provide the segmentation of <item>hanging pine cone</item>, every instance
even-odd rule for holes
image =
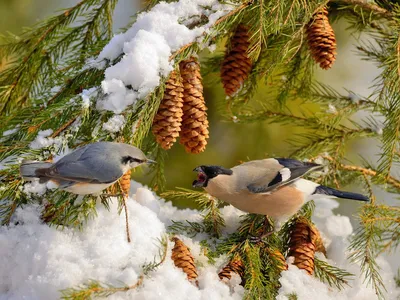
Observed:
[[[185,273],[186,273],[188,280],[197,284],[196,280],[198,276],[196,268],[194,261],[194,259],[189,249],[181,240],[176,237],[175,237],[171,240],[173,240],[175,244],[172,250],[172,255],[171,257],[174,262],[175,266],[181,269]]]
[[[177,138],[181,129],[183,110],[182,111],[183,103],[183,88],[182,79],[178,73],[174,71],[172,71],[168,80],[166,83],[166,87],[163,98],[161,102],[157,113],[154,119],[153,124],[152,131],[156,138],[156,141],[160,144],[162,148],[166,150],[170,149]]]
[[[107,189],[107,192],[113,195],[115,195],[119,193],[119,191],[123,193],[123,195],[124,195],[128,196],[129,194],[131,178],[131,170],[128,170],[119,180]]]
[[[295,223],[291,235],[291,239],[289,245],[289,256],[294,256],[294,263],[298,268],[306,270],[311,276],[314,271],[314,267],[315,243],[315,237],[307,219],[300,217]]]
[[[131,169],[130,168],[119,180],[119,182],[121,190],[122,194],[127,196],[129,195],[131,180]]]
[[[187,152],[196,154],[204,151],[207,143],[207,138],[209,137],[208,124],[205,101],[204,102],[202,80],[200,72],[200,66],[197,60],[193,57],[180,63],[180,70],[183,81],[184,90],[183,105],[182,130],[181,132],[180,143],[184,145]]]
[[[314,14],[313,18],[308,25],[306,30],[309,48],[311,52],[313,59],[318,63],[322,69],[330,69],[336,58],[336,43],[335,34],[329,22],[328,15],[328,11],[325,7],[322,10]]]
[[[232,273],[238,274],[241,278],[243,284],[244,279],[245,269],[245,267],[242,260],[238,254],[231,259],[228,263],[218,274],[218,275],[221,280],[226,282],[230,280],[232,276]]]
[[[230,46],[226,50],[224,59],[222,63],[221,70],[221,78],[226,95],[231,96],[235,95],[242,87],[244,82],[248,77],[250,73],[252,68],[252,64],[250,59],[247,54],[248,49],[250,44],[249,39],[248,29],[245,25],[240,24],[237,28],[234,34],[230,40]]]

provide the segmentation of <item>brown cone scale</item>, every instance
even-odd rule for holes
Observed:
[[[108,188],[107,187],[107,192],[114,195],[114,194],[118,194],[118,191],[121,191],[125,196],[129,195],[130,186],[131,180],[131,170],[128,170],[118,181]]]
[[[315,61],[319,64],[322,69],[330,69],[336,58],[336,41],[335,34],[329,22],[328,15],[328,10],[324,8],[313,15],[313,18],[308,25],[306,30],[307,36],[308,45],[312,56]]]
[[[320,252],[323,253],[327,258],[327,254],[325,246],[324,246],[322,238],[318,229],[317,229],[315,225],[311,224],[310,225],[310,231],[312,240],[314,240],[315,246],[315,250],[316,252]]]
[[[315,242],[315,237],[312,229],[307,219],[299,217],[294,225],[293,230],[291,234],[291,239],[289,245],[289,256],[294,256],[294,264],[300,269],[305,269],[311,276],[314,272],[314,258],[316,249]]]
[[[172,71],[168,80],[166,83],[166,87],[164,92],[164,96],[161,102],[157,113],[153,122],[152,131],[156,138],[157,143],[161,145],[162,148],[166,150],[170,149],[178,137],[181,130],[183,110],[182,111],[183,103],[183,88],[182,79],[178,73],[174,71]]]
[[[226,50],[224,59],[222,63],[221,70],[221,78],[226,95],[231,97],[235,95],[241,88],[248,77],[250,73],[252,68],[252,64],[250,59],[247,54],[248,49],[250,44],[249,39],[248,29],[245,25],[240,24],[237,28],[234,34],[231,38],[229,48]]]
[[[242,260],[239,255],[235,255],[228,263],[218,274],[218,275],[220,279],[221,280],[226,282],[230,280],[232,276],[232,274],[237,274],[242,278],[242,282],[243,282],[245,271],[245,267]]]
[[[175,244],[173,248],[171,257],[176,267],[180,268],[187,276],[188,280],[196,284],[198,284],[196,280],[198,276],[196,267],[194,261],[194,259],[189,249],[181,240],[174,236],[173,240]]]
[[[202,80],[200,72],[200,66],[196,58],[191,58],[180,63],[180,70],[183,81],[184,90],[183,103],[182,132],[181,130],[180,142],[185,148],[186,152],[196,154],[204,151],[207,144],[207,140],[209,136],[207,115],[206,111],[207,109],[203,95],[203,89]]]

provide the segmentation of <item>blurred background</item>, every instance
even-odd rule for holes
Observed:
[[[269,125],[262,122],[247,124],[229,122],[221,117],[221,101],[225,98],[221,83],[205,87],[205,96],[208,108],[210,124],[210,140],[205,152],[198,155],[190,155],[185,152],[182,146],[177,143],[169,152],[169,156],[166,162],[167,188],[171,189],[178,187],[190,188],[195,175],[191,170],[201,164],[213,164],[231,167],[242,161],[270,157],[284,157],[289,155],[292,151],[288,142],[295,135],[289,126]],[[336,35],[338,47],[337,60],[330,71],[324,71],[317,68],[315,75],[319,80],[346,94],[346,90],[351,90],[360,95],[367,96],[372,92],[369,88],[379,71],[371,62],[363,61],[355,54],[354,40],[366,38],[360,35],[355,36],[346,30],[348,24],[344,20],[333,24]],[[0,0],[0,33],[10,32],[18,35],[24,28],[32,25],[62,9],[76,4],[79,0]],[[114,32],[129,22],[131,16],[143,6],[143,2],[138,0],[120,0],[116,8],[114,22]],[[371,162],[376,162],[379,157],[379,142],[372,140],[365,139],[351,144],[349,157],[355,160],[361,155]],[[359,207],[359,203],[351,201],[339,200],[341,204],[337,212],[349,215],[354,215]],[[394,196],[382,191],[377,191],[377,195],[389,204],[395,204]],[[258,98],[268,93],[268,87],[263,87],[257,93]],[[183,202],[178,202],[174,204],[181,207],[193,207],[193,203]],[[359,114],[355,117],[358,121],[366,115]],[[344,187],[346,188],[360,191],[360,187]],[[290,109],[295,113],[297,108],[293,105]],[[356,220],[352,218],[353,225],[356,225]],[[143,182],[143,177],[137,180]],[[0,69],[2,60],[0,56]]]

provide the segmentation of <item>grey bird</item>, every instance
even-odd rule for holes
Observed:
[[[322,195],[361,201],[369,201],[369,199],[363,195],[355,193],[341,191],[321,185],[302,178],[305,175],[324,167],[314,163],[297,161],[293,159],[277,158],[268,158],[268,159],[249,161],[229,169],[220,166],[204,165],[198,167],[193,170],[198,173],[197,178],[193,183],[193,187],[203,187],[210,195],[228,203],[243,211],[258,214],[267,215],[276,221],[281,222],[293,215],[308,201],[312,199],[316,199],[318,195]]]
[[[125,173],[130,169],[146,163],[156,163],[147,158],[141,150],[128,144],[109,142],[96,142],[84,146],[65,156],[55,163],[35,161],[22,161],[20,168],[20,173],[24,180],[31,180],[38,178],[40,183],[44,183],[51,181],[56,184],[58,188],[78,195],[94,194],[98,193],[114,183]]]

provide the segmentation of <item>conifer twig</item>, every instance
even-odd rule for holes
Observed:
[[[354,6],[359,6],[366,10],[371,11],[385,18],[391,19],[393,18],[393,14],[389,11],[375,4],[369,2],[365,0],[337,0],[339,1],[334,1],[336,2],[348,4]]]
[[[377,176],[378,172],[374,170],[365,168],[359,166],[351,165],[347,165],[340,163],[339,162],[338,167],[341,169],[349,171],[358,172],[371,176]],[[388,183],[389,183],[400,190],[400,180],[397,179],[392,176],[389,175],[386,179]],[[330,156],[326,155],[323,155],[322,158],[326,159],[334,163],[335,159]]]
[[[253,3],[253,0],[248,0],[243,3],[235,9],[225,15],[221,17],[214,23],[212,27],[217,25],[221,23],[227,19],[228,18],[234,15]],[[196,44],[196,42],[192,42],[183,46],[172,54],[169,58],[170,62],[171,61],[177,56],[182,53],[189,48],[195,44]]]

